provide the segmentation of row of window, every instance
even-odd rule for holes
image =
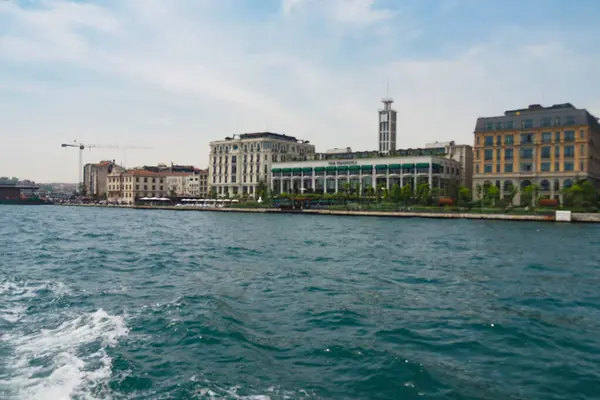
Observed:
[[[508,134],[506,135],[499,135],[495,136],[491,135],[485,136],[484,143],[485,146],[513,145],[514,143],[514,134]],[[561,132],[550,132],[542,132],[541,137],[541,143],[551,143],[554,135],[554,142],[559,143],[561,140]],[[535,137],[537,136],[533,133],[522,133],[520,136],[520,144],[532,144],[536,143]],[[562,138],[564,142],[570,142],[575,140],[575,131],[572,130],[564,131]],[[580,139],[585,139],[585,130],[580,130]],[[476,145],[480,145],[480,136],[476,136]]]
[[[227,175],[221,176],[213,175],[213,179],[212,182],[215,183],[237,183],[237,179],[236,175],[232,175],[230,180],[232,181],[228,182],[228,177]],[[242,176],[242,182],[245,183],[250,183],[259,182],[260,180],[260,175],[256,173],[256,176],[250,175],[246,176],[246,175]]]
[[[494,171],[494,164],[484,164],[483,173],[514,173],[514,163],[505,163],[503,171],[501,168],[502,164],[497,163]],[[559,162],[553,163],[554,169],[551,169],[552,165],[552,162],[544,162],[540,164],[540,172],[561,172]],[[520,163],[519,168],[519,172],[534,172],[534,163]],[[571,161],[564,161],[562,172],[569,172],[575,170],[575,163]],[[579,164],[579,171],[585,171],[585,165],[582,160]],[[480,174],[480,164],[475,164],[475,173]]]
[[[293,153],[297,152],[301,155],[312,154],[313,148],[309,146],[305,146],[291,145],[286,143],[268,142],[263,142],[264,150],[271,150],[285,152],[289,151]],[[219,145],[213,147],[213,153],[216,154],[229,153],[229,151],[235,151],[239,150],[238,144],[234,144],[230,145]],[[241,144],[241,150],[244,152],[261,152],[261,143],[254,143],[246,144]]]
[[[501,160],[501,149],[484,149],[484,161],[490,161],[494,160],[494,152],[495,154],[495,160]],[[519,154],[521,159],[534,159],[534,147],[524,147],[519,149]],[[571,145],[562,147],[563,157],[567,158],[571,157],[575,157],[575,146]],[[545,146],[540,148],[540,159],[547,159],[551,158],[552,146]],[[504,149],[504,160],[512,160],[514,156],[514,148]],[[557,145],[554,148],[554,154],[555,158],[559,158],[561,154],[561,146]],[[580,145],[579,157],[585,157],[585,144]],[[475,155],[476,160],[480,160],[480,152],[477,148]]]
[[[521,129],[530,129],[536,127],[566,126],[575,125],[576,120],[574,116],[567,116],[565,117],[543,117],[539,120],[527,119],[521,121]],[[514,121],[499,121],[495,122],[486,122],[484,125],[484,131],[490,131],[508,129],[515,129]]]

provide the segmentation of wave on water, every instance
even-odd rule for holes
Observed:
[[[4,399],[51,399],[55,400],[70,399],[105,399],[111,397],[107,385],[110,379],[112,360],[106,351],[110,346],[114,346],[121,337],[127,336],[129,331],[122,316],[114,316],[101,309],[92,312],[76,313],[71,310],[58,315],[51,315],[35,313],[27,314],[27,304],[36,301],[47,301],[41,291],[51,290],[51,299],[69,292],[61,284],[22,284],[4,281],[0,285],[0,311],[4,319],[12,323],[10,329],[0,336],[3,344],[0,350],[0,396]]]

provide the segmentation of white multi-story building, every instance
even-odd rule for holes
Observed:
[[[186,191],[186,186],[187,178],[194,173],[176,172],[165,172],[165,178],[166,182],[167,190],[170,196],[184,196],[189,194]]]
[[[378,150],[380,153],[387,154],[396,150],[397,113],[391,106],[394,100],[390,98],[384,98],[382,101],[384,105],[384,108],[379,110],[379,115],[378,144],[379,142]]]
[[[257,188],[261,183],[268,187],[271,180],[271,164],[275,162],[284,162],[288,160],[309,159],[314,156],[315,147],[307,141],[299,140],[294,137],[268,132],[234,135],[223,140],[210,142],[210,150],[208,180],[211,191],[220,197],[239,195],[257,196]]]

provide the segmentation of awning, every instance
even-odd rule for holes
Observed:
[[[401,169],[402,167],[402,165],[400,164],[391,164],[387,167],[390,169]]]
[[[287,173],[285,172],[290,172],[293,170],[290,168],[282,168],[281,171],[282,172]]]
[[[272,171],[273,173],[277,173],[281,172],[281,169],[279,168],[273,168]]]
[[[413,164],[402,164],[402,169],[411,169],[415,167],[415,165]]]
[[[416,168],[429,168],[429,163],[417,163],[416,166]]]
[[[432,167],[436,168],[440,168],[441,166],[441,165],[437,163],[434,163],[433,162]]]
[[[302,172],[312,172],[313,168],[312,170],[312,167],[304,167],[303,169],[302,167]]]
[[[372,170],[373,168],[373,166],[371,165],[362,165],[361,168],[361,170]]]
[[[361,169],[361,166],[359,165],[352,165],[347,168],[352,171],[356,171]]]
[[[325,170],[328,172],[334,172],[336,171],[336,167],[334,166],[327,166],[329,167],[325,167]]]
[[[324,171],[325,169],[325,167],[316,167],[315,166],[314,171]]]
[[[339,171],[345,172],[348,171],[349,167],[347,166],[338,166],[337,169]]]
[[[292,172],[302,172],[302,168],[292,168]]]
[[[388,168],[388,165],[382,164],[380,165],[376,165],[375,168],[377,170],[384,170]]]

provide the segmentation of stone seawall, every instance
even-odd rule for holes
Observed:
[[[261,208],[198,208],[166,206],[116,206],[106,205],[66,204],[64,206],[100,207],[109,208],[126,208],[140,210],[163,210],[189,212],[219,212],[242,213],[275,213],[344,216],[359,216],[382,217],[409,218],[459,219],[488,220],[523,221],[540,221],[555,222],[555,215],[522,215],[467,213],[417,212],[357,211],[333,210],[285,210]],[[595,222],[600,223],[600,214],[573,214],[572,222]]]

